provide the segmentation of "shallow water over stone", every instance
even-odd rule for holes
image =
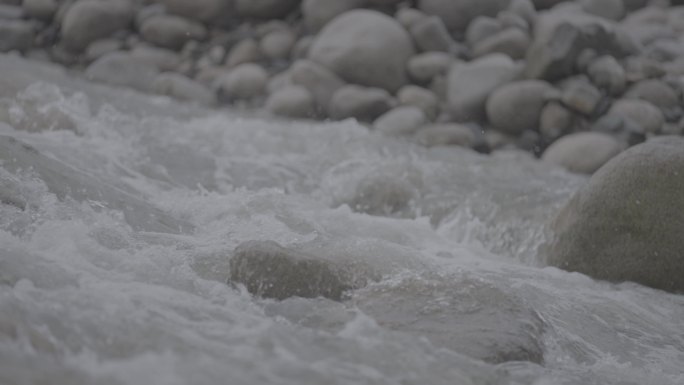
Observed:
[[[109,384],[537,384],[682,384],[684,355],[684,298],[633,284],[609,284],[544,266],[537,250],[545,239],[544,226],[584,180],[537,162],[520,153],[501,153],[487,157],[454,147],[426,149],[375,134],[352,122],[330,124],[272,121],[210,111],[73,80],[58,72],[2,57],[0,150],[0,384]],[[281,246],[342,267],[367,285],[346,294],[344,301],[293,297],[280,301],[252,297],[244,286],[227,284],[235,247],[251,240],[276,242]]]

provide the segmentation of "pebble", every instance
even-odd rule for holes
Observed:
[[[177,70],[181,63],[181,57],[177,52],[162,48],[152,46],[138,45],[130,51],[131,56],[142,62],[149,64],[157,68],[161,71],[173,71]]]
[[[480,41],[473,46],[473,57],[479,57],[494,53],[503,53],[515,60],[519,60],[524,58],[528,49],[531,44],[531,38],[527,33],[517,28],[508,28],[504,30]]]
[[[586,116],[590,116],[594,114],[598,111],[603,99],[603,96],[601,92],[589,82],[577,80],[579,81],[571,81],[565,85],[561,96],[561,100],[564,105],[570,109]]]
[[[217,18],[224,17],[230,10],[231,1],[221,0],[159,0],[159,2],[165,6],[169,13],[202,22],[212,22],[217,20]]]
[[[664,116],[660,109],[647,101],[636,99],[622,99],[613,103],[607,114],[611,116],[617,116],[631,121],[641,128],[641,132],[654,134],[659,132],[663,126],[665,122]]]
[[[283,18],[293,11],[299,4],[301,0],[234,0],[235,10],[240,17],[249,18],[268,19],[266,20]]]
[[[433,80],[437,76],[442,75],[446,75],[451,65],[454,60],[452,56],[444,52],[426,52],[412,57],[408,62],[407,67],[408,72],[411,78],[421,84],[426,84]]]
[[[133,22],[133,6],[126,0],[95,1],[91,0],[79,0],[68,7],[61,24],[61,41],[67,49],[78,52],[83,51],[91,42],[104,38],[111,37],[115,32],[124,30]]]
[[[542,137],[546,142],[550,142],[571,131],[575,120],[575,115],[568,109],[559,102],[551,101],[545,105],[541,112],[539,120],[539,131]]]
[[[50,21],[53,17],[57,11],[58,5],[56,0],[23,0],[22,5],[24,13],[29,17],[34,18],[45,21]]]
[[[311,61],[305,59],[296,61],[289,70],[291,80],[293,84],[302,86],[308,90],[313,97],[319,114],[326,115],[330,101],[335,92],[345,85],[344,81],[331,71],[324,67]]]
[[[153,82],[158,73],[156,68],[137,59],[128,53],[119,51],[106,54],[89,65],[85,71],[85,76],[87,79],[118,86],[123,86],[145,92],[149,92]]]
[[[611,95],[619,95],[625,90],[627,81],[625,72],[623,68],[613,56],[602,56],[592,61],[588,66],[587,71],[588,75],[596,86],[604,90]]]
[[[250,38],[242,40],[233,46],[227,56],[225,65],[228,67],[234,67],[242,64],[260,61],[263,57],[263,55],[256,40]]]
[[[23,52],[28,50],[33,45],[34,33],[32,26],[24,21],[16,20],[4,20],[0,19],[0,52],[19,51]]]
[[[273,31],[267,34],[260,40],[259,45],[260,50],[267,59],[274,60],[285,60],[289,58],[292,50],[297,40],[295,34],[288,29],[286,30]]]
[[[268,80],[268,73],[259,65],[250,63],[241,64],[224,74],[219,76],[215,81],[215,86],[218,90],[219,100],[231,103],[235,101],[250,100],[263,95],[265,91]]]
[[[422,127],[415,135],[416,142],[426,147],[451,146],[472,147],[475,142],[475,136],[472,129],[464,125],[452,123],[450,124],[434,124]]]
[[[216,104],[216,97],[214,92],[202,84],[183,75],[175,73],[168,72],[159,74],[152,83],[151,88],[153,92],[163,95],[166,95],[180,100],[191,101],[210,106]]]
[[[328,107],[329,115],[332,119],[341,120],[349,118],[354,118],[363,122],[371,122],[392,108],[392,99],[390,94],[383,89],[377,88],[371,88],[354,85],[345,85],[336,91],[332,97]]]
[[[415,85],[406,85],[397,92],[398,103],[403,106],[414,106],[421,109],[429,120],[433,120],[438,116],[440,107],[440,102],[437,96],[432,91]]]
[[[267,100],[265,105],[267,110],[274,115],[292,118],[311,118],[315,113],[314,99],[310,92],[305,87],[294,85],[285,86],[271,94]]]
[[[518,135],[527,130],[537,130],[539,126],[539,121],[542,110],[546,102],[556,91],[549,83],[539,80],[523,80],[507,84],[499,88],[489,96],[486,106],[487,116],[493,127],[511,135]]]
[[[595,132],[581,132],[568,135],[559,139],[546,149],[542,156],[542,160],[562,167],[571,172],[586,174],[592,174],[612,158],[622,151],[622,146],[616,139],[609,135]]]
[[[367,0],[303,0],[301,8],[306,26],[312,32],[318,32],[328,23],[336,17],[350,10],[362,7],[367,4]]]
[[[422,109],[414,106],[400,106],[389,111],[378,118],[373,124],[373,128],[377,131],[390,136],[408,136],[412,135],[422,126],[427,123],[427,118]]]
[[[207,35],[207,30],[203,25],[181,17],[173,15],[157,15],[149,18],[144,21],[141,26],[140,33],[145,40],[160,47],[178,50],[184,46],[187,42],[194,40],[203,40]]]
[[[638,82],[630,87],[626,93],[625,96],[629,98],[641,99],[647,101],[665,111],[677,108],[680,106],[679,98],[673,89],[663,81],[656,79],[646,79]]]
[[[454,43],[449,33],[441,19],[435,16],[427,17],[415,23],[411,26],[410,31],[413,40],[420,51],[425,52],[449,52]]]
[[[501,11],[505,9],[510,0],[461,0],[457,1],[449,0],[421,0],[419,3],[419,9],[428,14],[437,16],[443,19],[445,24],[452,32],[461,33],[465,31],[470,21],[479,16],[495,16]]]

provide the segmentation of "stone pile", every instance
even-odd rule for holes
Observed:
[[[274,115],[289,118],[342,119],[353,118],[386,135],[405,137],[427,146],[459,145],[487,152],[505,148],[521,148],[575,172],[592,173],[617,153],[656,134],[683,135],[682,102],[684,87],[684,7],[665,0],[269,0],[0,0],[0,52],[16,51],[30,58],[55,62],[82,71],[89,79],[209,105],[264,109]]]

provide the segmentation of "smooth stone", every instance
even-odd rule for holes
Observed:
[[[67,49],[78,52],[83,50],[94,41],[112,36],[115,32],[127,29],[133,23],[133,8],[130,2],[126,0],[79,0],[70,5],[64,16],[61,25],[61,36],[62,42]]]
[[[350,10],[363,7],[367,4],[368,0],[303,0],[301,7],[305,23],[308,29],[313,32],[318,32],[328,23],[336,17]]]
[[[412,57],[407,64],[407,69],[411,78],[419,83],[426,84],[433,80],[437,76],[442,75],[446,75],[451,64],[454,60],[452,56],[444,52],[426,52]]]
[[[250,100],[263,95],[266,89],[268,78],[267,72],[259,65],[251,63],[246,63],[236,67],[224,74],[219,76],[215,81],[215,86],[218,91],[219,99],[228,103],[240,100]]]
[[[149,18],[143,22],[140,31],[143,38],[147,41],[158,46],[175,50],[182,48],[188,42],[192,40],[204,40],[207,35],[207,30],[202,24],[174,15],[157,15]]]
[[[56,0],[23,0],[22,5],[24,13],[29,17],[45,21],[51,20],[57,11],[58,5]]]
[[[665,122],[664,116],[661,110],[652,104],[644,100],[634,99],[621,99],[613,103],[607,114],[607,115],[618,116],[624,119],[628,119],[638,126],[642,128],[643,132],[653,134],[660,132]]]
[[[588,65],[587,70],[588,75],[596,86],[606,91],[612,95],[617,95],[621,93],[625,90],[627,81],[625,70],[614,57],[605,55],[594,60]]]
[[[10,5],[5,5],[0,2],[0,19],[7,20],[19,20],[23,19],[25,15],[24,10],[20,5],[22,4]]]
[[[141,61],[157,68],[161,71],[174,71],[181,65],[181,57],[177,52],[163,48],[151,46],[140,45],[133,48],[130,52],[131,56]]]
[[[345,85],[344,81],[331,71],[324,67],[314,62],[307,60],[298,60],[289,68],[290,77],[293,84],[302,86],[308,90],[313,97],[319,113],[327,113],[329,103],[336,91]]]
[[[503,27],[500,21],[492,17],[480,16],[473,20],[469,25],[465,33],[465,41],[470,47],[474,47],[478,43],[483,40],[495,35],[503,30]]]
[[[483,119],[486,115],[485,106],[488,96],[497,88],[516,79],[521,73],[522,67],[507,56],[502,54],[492,54],[462,65],[453,65],[449,73],[447,85],[447,101],[449,112],[456,122],[464,122]]]
[[[308,57],[308,53],[311,46],[313,44],[314,38],[313,36],[303,36],[296,42],[292,49],[291,60],[295,61],[305,59]]]
[[[539,120],[539,131],[543,139],[548,142],[553,141],[571,130],[575,121],[575,115],[567,108],[560,103],[555,101],[553,101],[546,104],[542,110]]]
[[[523,80],[507,84],[494,91],[489,97],[486,105],[487,117],[493,127],[510,135],[518,135],[527,130],[536,130],[539,126],[539,121],[542,110],[549,97],[553,95],[556,91],[548,82],[537,80]]]
[[[622,146],[616,139],[609,135],[596,132],[581,132],[568,135],[559,139],[546,149],[542,156],[543,161],[560,166],[571,172],[585,174],[592,174],[612,158],[621,152]]]
[[[440,108],[440,102],[437,96],[430,90],[414,85],[406,85],[397,92],[397,98],[400,105],[405,106],[414,106],[421,109],[429,120],[434,120],[438,115]]]
[[[25,52],[33,45],[34,37],[34,30],[30,23],[18,20],[4,20],[0,19],[0,52],[6,52],[15,51]]]
[[[216,97],[214,92],[204,85],[181,74],[167,72],[158,75],[152,83],[152,91],[156,93],[173,97],[180,100],[192,101],[206,105],[212,105],[216,103]]]
[[[534,3],[530,0],[512,0],[509,6],[508,10],[513,13],[521,17],[528,22],[529,26],[533,24],[536,18],[537,14],[536,9]]]
[[[271,94],[267,100],[265,105],[267,110],[274,115],[293,118],[311,118],[315,113],[316,109],[314,99],[310,92],[305,87],[294,85],[285,86]]]
[[[387,112],[374,121],[373,128],[377,131],[390,136],[405,136],[412,135],[423,125],[427,122],[427,118],[422,109],[414,106],[400,106]]]
[[[602,92],[588,82],[582,81],[573,81],[563,87],[561,98],[562,103],[567,107],[576,112],[586,116],[591,116],[597,112],[603,99]]]
[[[284,30],[280,31],[274,31],[269,33],[262,38],[259,43],[260,52],[267,58],[271,60],[285,60],[289,58],[292,50],[297,40],[296,36],[291,30]]]
[[[558,214],[551,227],[556,236],[546,252],[549,264],[568,271],[579,272],[594,278],[614,282],[632,281],[653,288],[671,292],[684,292],[684,259],[682,253],[684,242],[681,231],[684,223],[684,137],[659,137],[631,148],[614,158],[598,171]]]
[[[580,3],[584,12],[611,20],[621,20],[626,14],[625,6],[623,0],[581,0]]]
[[[464,125],[453,123],[446,123],[444,124],[434,124],[422,127],[416,133],[414,138],[416,142],[426,147],[449,146],[473,147],[476,139],[472,129]]]
[[[240,17],[265,19],[269,20],[283,18],[296,9],[302,0],[234,0],[235,4],[235,9]]]
[[[227,17],[233,6],[233,0],[157,0],[165,6],[169,13],[205,23],[216,21],[218,18]]]
[[[103,40],[98,40],[90,44],[86,50],[84,55],[86,60],[89,62],[93,62],[104,55],[113,52],[120,51],[124,49],[124,45],[120,40],[114,39],[101,39]]]
[[[543,363],[544,354],[543,343],[544,323],[535,310],[528,306],[523,298],[519,298],[509,290],[497,287],[484,281],[465,276],[457,277],[436,274],[428,277],[409,277],[387,284],[374,285],[363,288],[353,296],[353,305],[371,317],[383,327],[405,333],[416,333],[426,338],[436,348],[445,348],[477,360],[495,364],[512,361]]]
[[[625,94],[625,97],[643,100],[647,101],[665,111],[680,107],[680,102],[678,96],[672,88],[663,81],[656,79],[649,79],[640,81],[629,88]]]
[[[501,24],[504,29],[509,29],[513,28],[518,29],[526,33],[530,33],[531,27],[526,19],[510,11],[506,10],[501,12],[497,15],[497,20],[499,20]]]
[[[226,66],[231,67],[235,67],[242,64],[257,62],[263,58],[263,54],[260,49],[259,44],[253,38],[247,38],[240,41],[232,47],[226,58]]]
[[[454,44],[454,42],[441,19],[435,16],[425,17],[423,20],[414,23],[410,30],[411,35],[418,49],[423,52],[449,52]]]
[[[410,36],[404,28],[393,19],[378,12],[367,10],[352,10],[339,16],[325,26],[312,45],[309,52],[310,59],[329,68],[343,79],[351,83],[372,87],[383,88],[390,92],[394,92],[407,82],[406,65],[415,52]]]
[[[479,57],[494,53],[500,53],[505,54],[515,60],[519,60],[524,58],[528,49],[531,44],[531,38],[527,33],[517,28],[508,28],[494,35],[484,39],[475,44],[473,48],[473,57]]]
[[[437,16],[443,19],[445,24],[452,32],[461,33],[465,31],[470,21],[479,16],[495,16],[509,5],[510,0],[461,0],[457,1],[449,0],[418,0],[418,8],[428,14]]]
[[[249,293],[260,297],[281,300],[292,297],[314,298],[321,297],[339,301],[344,299],[346,292],[360,286],[345,268],[337,265],[333,262],[304,253],[285,248],[273,241],[247,241],[237,246],[230,261],[230,276],[229,283],[235,283],[244,285]]]
[[[365,122],[371,122],[387,111],[392,107],[392,100],[391,95],[384,90],[379,88],[371,88],[354,85],[345,85],[336,91],[332,97],[328,107],[330,118],[337,120],[352,118]]]
[[[118,86],[123,86],[146,92],[150,91],[152,83],[158,72],[156,68],[137,59],[127,52],[112,52],[101,57],[89,65],[85,71],[85,76],[87,79]]]
[[[411,30],[412,26],[428,17],[426,14],[414,8],[407,7],[405,8],[400,8],[395,15],[395,19],[403,26],[408,30]]]

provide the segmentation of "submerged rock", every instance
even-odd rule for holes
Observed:
[[[343,268],[329,261],[285,248],[273,241],[247,241],[237,247],[230,262],[230,282],[243,284],[251,294],[263,297],[281,300],[295,296],[307,298],[325,297],[334,300],[342,300],[346,292],[357,287],[350,273]]]
[[[548,248],[548,263],[565,270],[583,273],[594,278],[618,282],[631,281],[662,290],[673,292],[684,292],[684,239],[682,232],[684,225],[684,137],[662,137],[636,146],[615,157],[596,173],[585,187],[573,197],[551,224],[556,237]]]
[[[529,361],[539,363],[543,361],[543,350],[541,340],[544,325],[537,313],[514,295],[479,280],[438,276],[407,278],[391,285],[372,285],[354,294],[354,304],[384,327],[404,332],[417,333],[429,339],[434,345],[447,348],[474,358],[492,363],[512,361]]]

